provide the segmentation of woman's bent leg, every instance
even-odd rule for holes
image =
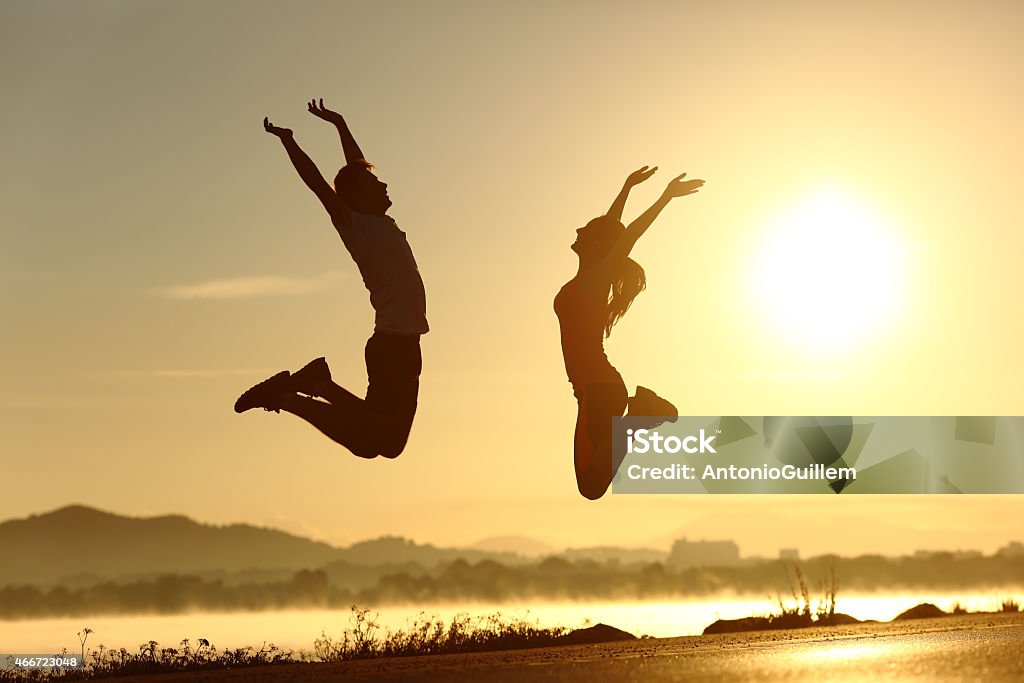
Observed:
[[[578,489],[583,496],[592,500],[600,498],[606,491],[614,475],[614,466],[612,454],[612,418],[622,416],[626,408],[627,392],[623,384],[602,383],[585,386],[579,399],[579,407],[574,442],[574,462]]]

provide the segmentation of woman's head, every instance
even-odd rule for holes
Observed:
[[[570,248],[579,255],[581,259],[587,259],[592,261],[599,260],[609,253],[612,247],[625,230],[621,222],[608,216],[601,216],[590,221],[582,228],[577,229],[577,238]]]
[[[608,303],[608,315],[605,325],[605,337],[610,336],[612,327],[623,317],[634,299],[646,286],[646,278],[642,267],[631,259],[624,257],[620,263],[614,265]],[[612,248],[625,232],[625,228],[620,221],[608,216],[601,216],[590,221],[583,227],[577,230],[577,238],[571,247],[579,256],[584,268],[588,265],[594,265],[610,253]]]

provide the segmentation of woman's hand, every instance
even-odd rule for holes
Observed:
[[[325,107],[321,97],[318,104],[316,100],[311,100],[307,106],[309,112],[321,119],[330,123],[335,124],[344,123],[344,119],[340,114]]]
[[[683,180],[688,174],[684,173],[670,181],[663,194],[664,198],[669,199],[684,196],[695,193],[702,187],[705,181],[700,179]]]
[[[627,178],[624,184],[624,188],[631,188],[643,182],[652,176],[659,167],[655,167],[649,169],[646,165],[641,168],[631,173]]]
[[[293,130],[286,128],[278,127],[272,124],[266,116],[264,119],[264,127],[265,131],[283,139],[293,136]]]

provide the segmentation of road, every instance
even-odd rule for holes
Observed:
[[[175,681],[179,680],[278,683],[305,681],[430,681],[518,683],[536,682],[595,683],[658,683],[672,681],[908,681],[1024,681],[1024,614],[1011,615],[976,615],[922,621],[714,636],[641,640],[633,642],[466,655],[446,655],[324,664],[301,664],[226,672],[123,679],[118,681]]]

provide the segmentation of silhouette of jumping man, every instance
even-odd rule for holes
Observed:
[[[647,389],[638,385],[635,396],[629,397],[621,376],[605,356],[603,341],[626,312],[634,299],[646,286],[645,274],[641,266],[628,257],[634,245],[673,198],[694,194],[704,184],[704,180],[684,180],[685,173],[673,179],[658,200],[625,229],[620,219],[631,188],[649,178],[658,169],[645,166],[629,175],[606,215],[594,219],[577,231],[577,238],[570,248],[579,256],[578,273],[562,287],[554,299],[554,309],[560,323],[561,343],[567,376],[579,405],[574,440],[574,463],[578,489],[583,496],[592,500],[601,498],[613,479],[611,418],[628,413],[635,416],[663,416],[651,422],[651,427],[677,418],[676,406]]]
[[[391,205],[386,185],[376,177],[341,115],[324,107],[322,100],[309,102],[307,111],[337,127],[347,164],[338,172],[332,189],[313,162],[297,144],[290,129],[276,127],[265,117],[264,130],[280,139],[299,176],[322,203],[361,274],[375,312],[375,328],[364,349],[369,384],[363,400],[334,382],[325,358],[317,358],[293,374],[284,370],[244,392],[234,404],[236,413],[256,408],[296,415],[361,458],[396,457],[404,450],[416,411],[421,365],[420,336],[428,331],[424,286],[405,233],[385,214]]]

